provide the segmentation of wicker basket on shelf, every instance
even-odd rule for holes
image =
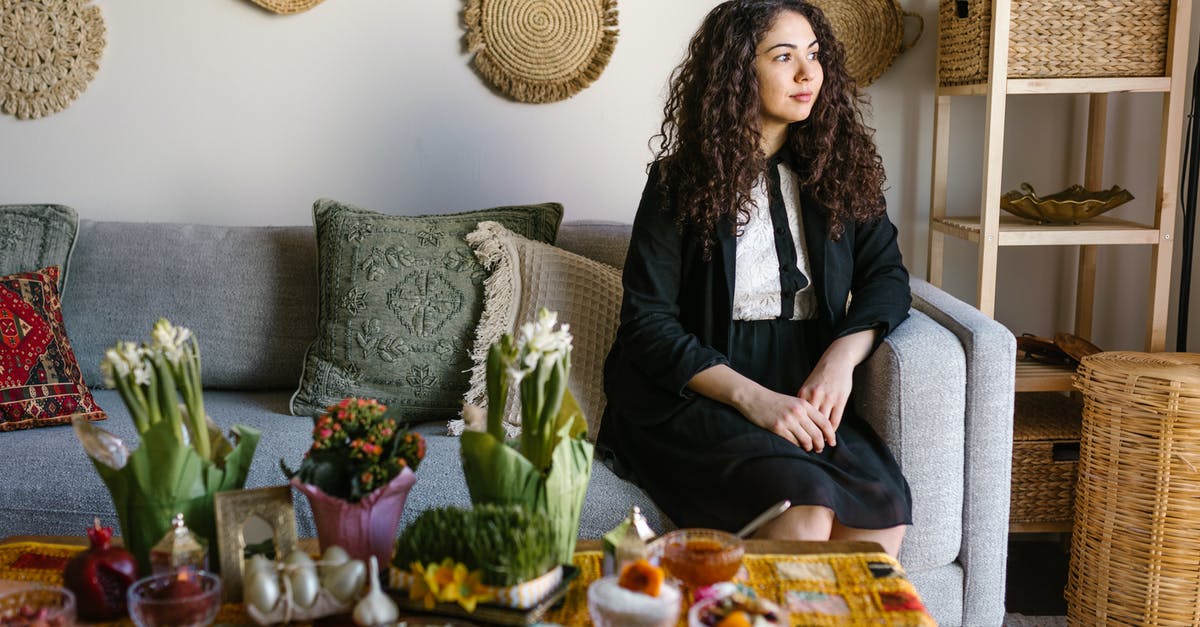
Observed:
[[[1197,552],[1200,545],[1200,417],[1200,355],[1188,353],[1105,352],[1084,358],[1074,381],[1085,397],[1067,598],[1069,624],[1193,625],[1200,607],[1200,571],[1197,567]]]
[[[1072,521],[1080,434],[1080,408],[1078,402],[1061,393],[1017,393],[1015,405],[1009,524],[1017,526],[1061,523],[1065,525]]]
[[[1165,76],[1170,6],[1170,0],[1071,0],[1066,2],[1049,0],[1012,0],[1009,43],[1008,78],[1060,78]],[[983,83],[988,81],[990,39],[992,24],[992,0],[973,0],[968,3],[967,17],[958,17],[955,0],[941,0],[939,10],[939,79],[942,86]]]

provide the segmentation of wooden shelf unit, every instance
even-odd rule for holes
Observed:
[[[935,285],[942,285],[946,237],[956,238],[977,246],[978,256],[976,306],[987,315],[995,317],[998,250],[1000,246],[1077,246],[1079,250],[1073,333],[1091,340],[1098,246],[1149,245],[1152,251],[1147,303],[1149,312],[1145,336],[1145,351],[1163,351],[1165,344],[1173,239],[1180,175],[1180,156],[1184,126],[1184,95],[1186,87],[1191,0],[1171,0],[1164,76],[1122,78],[1013,78],[1008,73],[1010,22],[1014,0],[991,0],[991,41],[987,83],[941,87],[940,67],[935,100],[930,220],[928,280]],[[1075,225],[1044,225],[1001,213],[1000,200],[1007,96],[1021,94],[1087,94],[1089,101],[1083,187],[1092,190],[1103,189],[1108,94],[1123,92],[1156,93],[1162,96],[1162,119],[1158,149],[1158,174],[1153,202],[1153,224],[1144,224],[1103,216]],[[950,154],[950,119],[953,97],[984,96],[985,104],[982,187],[978,209],[946,210]],[[1031,428],[1039,427],[1041,418],[1030,423],[1029,408],[1042,400],[1028,393],[1073,391],[1074,369],[1018,360],[1016,367],[1017,413],[1014,434],[1013,502],[1043,496],[1021,476],[1043,472],[1017,459],[1028,457],[1029,447],[1039,443],[1027,440]],[[1070,516],[1041,520],[1017,517],[1010,524],[1010,532],[1070,532]],[[1039,408],[1054,420],[1068,418],[1056,403]],[[1077,409],[1069,419],[1080,420]]]
[[[931,195],[928,279],[935,285],[942,285],[945,237],[953,237],[978,246],[978,278],[975,305],[989,316],[995,316],[997,253],[999,246],[1076,246],[1080,247],[1074,334],[1091,339],[1097,245],[1147,245],[1153,248],[1148,304],[1149,314],[1145,338],[1146,351],[1162,351],[1165,342],[1172,250],[1184,118],[1183,112],[1191,5],[1190,0],[1171,0],[1165,75],[1146,77],[1080,78],[1008,78],[1010,20],[1013,0],[991,0],[991,42],[988,82],[968,85],[939,86],[936,91]],[[1090,94],[1084,188],[1102,189],[1108,93],[1145,92],[1163,95],[1163,115],[1159,147],[1159,173],[1154,201],[1154,224],[1143,224],[1102,216],[1077,225],[1042,225],[1003,214],[999,208],[1006,104],[1007,96],[1018,94]],[[983,96],[986,100],[982,188],[979,210],[947,211],[951,102],[955,96]],[[1035,371],[1030,380],[1045,376],[1048,382],[1023,381],[1037,389],[1061,384],[1059,376]]]

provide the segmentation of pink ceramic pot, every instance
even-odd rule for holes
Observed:
[[[390,564],[396,532],[408,494],[415,483],[416,477],[412,470],[407,467],[388,484],[377,489],[355,504],[326,494],[315,486],[302,483],[296,478],[291,479],[291,484],[308,498],[314,516],[321,551],[333,545],[341,546],[353,558],[366,560],[371,555],[375,555],[381,565]]]

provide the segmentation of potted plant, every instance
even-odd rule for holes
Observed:
[[[232,427],[232,440],[226,438],[206,414],[203,402],[199,343],[190,330],[161,319],[153,326],[150,341],[139,344],[122,340],[106,352],[101,365],[105,385],[118,391],[139,433],[141,446],[131,453],[120,439],[82,419],[72,423],[76,434],[110,492],[119,520],[125,545],[135,556],[143,573],[149,571],[149,550],[169,531],[176,513],[183,513],[190,528],[216,549],[213,495],[218,491],[242,489],[261,433],[242,424]],[[220,562],[214,554],[208,564],[215,569]]]
[[[469,508],[447,507],[426,509],[410,524],[396,541],[389,579],[393,588],[408,590],[408,599],[420,602],[424,610],[433,610],[437,602],[457,603],[468,612],[473,612],[477,603],[485,602],[508,607],[526,609],[538,603],[563,580],[563,568],[556,563],[555,533],[545,513],[531,511],[519,505],[505,506],[483,504]]]
[[[555,557],[559,563],[571,564],[578,530],[579,520],[591,469],[593,446],[586,438],[587,423],[567,385],[569,375],[572,337],[566,324],[557,329],[557,314],[542,308],[536,321],[522,325],[515,341],[511,334],[505,334],[490,347],[486,367],[487,394],[486,431],[465,431],[461,437],[461,453],[466,481],[473,504],[523,505],[550,518],[555,534]],[[510,386],[517,385],[522,429],[518,439],[506,443],[502,422]]]
[[[281,468],[294,487],[308,498],[312,508],[322,550],[335,545],[343,547],[352,557],[365,560],[374,554],[381,564],[388,564],[397,528],[407,496],[416,480],[415,471],[425,454],[425,440],[420,434],[399,428],[395,413],[374,399],[346,398],[326,410],[314,423],[312,444],[297,470],[293,471],[281,460]]]

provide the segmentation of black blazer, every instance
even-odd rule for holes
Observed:
[[[676,226],[671,201],[659,189],[657,163],[652,168],[636,214],[623,273],[624,292],[617,337],[605,363],[604,386],[607,399],[604,421],[626,419],[648,426],[668,419],[694,394],[685,386],[697,373],[712,366],[728,362],[726,356],[732,321],[736,237],[728,220],[717,228],[717,239],[710,260],[703,260],[701,241],[691,228]],[[803,222],[811,271],[817,283],[818,306],[828,344],[838,337],[866,329],[879,328],[876,343],[907,317],[911,299],[908,277],[896,240],[897,230],[885,214],[864,224],[847,225],[838,242],[828,238],[829,211],[802,190]]]

